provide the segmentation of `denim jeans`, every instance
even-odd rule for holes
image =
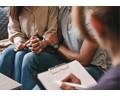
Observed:
[[[89,64],[89,65],[85,67],[85,68],[90,75],[97,81],[101,78],[100,77],[105,73],[103,71],[96,66],[94,65]]]
[[[13,50],[13,46],[12,45],[10,46],[3,51],[0,58],[1,58],[0,61],[0,72],[7,76],[11,78],[13,77],[13,69],[14,65],[15,51]]]
[[[14,47],[15,46],[11,45],[8,47],[2,52],[0,62],[0,72],[13,79],[20,83],[21,83],[21,70],[23,58],[26,53],[31,52],[28,50],[21,50],[16,52],[14,51]]]
[[[17,52],[16,52],[15,56],[14,65],[13,78],[14,80],[20,83],[21,83],[21,71],[23,59],[26,53],[27,54],[31,51],[29,50],[21,50]]]
[[[31,53],[26,54],[23,59],[22,68],[21,82],[22,84],[22,90],[29,90],[33,89],[33,88],[36,84],[36,83],[33,78],[35,74],[36,76],[37,74],[45,71],[49,69],[48,68],[55,66],[55,65],[63,63],[65,60],[63,60],[59,55],[58,57],[57,53],[53,54],[51,54],[43,52],[39,54],[34,54],[33,52],[29,52]]]
[[[65,62],[65,60],[61,58],[61,57],[56,54],[58,53],[54,54],[51,54],[43,52],[39,54],[33,54],[35,53],[28,51],[30,50],[21,50],[17,52],[14,51],[14,48],[12,44],[11,46],[10,46],[3,51],[0,57],[0,72],[8,76],[9,77],[10,77],[19,82],[22,83],[22,89],[24,89],[28,90],[33,88],[36,84],[37,83],[33,80],[33,76],[37,74],[45,71],[49,69],[48,68],[52,67],[58,64],[60,64],[64,62]],[[98,79],[102,74],[102,71],[101,71],[95,66],[87,66],[86,69],[97,81]]]

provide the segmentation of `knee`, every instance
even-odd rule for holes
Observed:
[[[14,47],[15,46],[11,45],[10,46],[3,50],[2,55],[7,55],[8,56],[14,54],[15,54]]]
[[[36,55],[32,52],[30,52],[26,54],[25,55],[23,59],[23,60],[28,62],[34,60],[32,59],[36,57]]]
[[[0,55],[1,61],[2,62],[3,60],[3,62],[7,61],[6,62],[9,60],[13,60],[15,55],[15,53],[13,45],[10,46],[3,50],[1,56]]]
[[[16,58],[20,59],[20,60],[24,58],[22,57],[26,56],[24,55],[30,52],[26,50],[20,50],[16,52]]]
[[[29,68],[30,70],[30,67],[33,63],[33,59],[35,56],[33,52],[32,52],[25,54],[25,55],[23,59],[22,68],[23,70],[27,68],[28,69]],[[35,64],[34,63],[34,65],[35,65]]]

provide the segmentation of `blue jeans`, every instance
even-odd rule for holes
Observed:
[[[3,51],[0,58],[0,72],[8,76],[9,77],[10,77],[19,82],[22,83],[22,89],[32,89],[36,84],[34,80],[33,81],[33,76],[44,71],[48,70],[48,68],[52,67],[58,64],[65,62],[66,61],[61,58],[61,57],[56,54],[52,54],[41,52],[43,53],[37,54],[33,54],[35,53],[28,51],[30,50],[21,50],[17,52],[14,51],[14,48],[13,45],[10,46]],[[88,66],[86,70],[95,78],[96,78],[96,75],[98,79],[99,78],[101,74],[99,74],[100,72],[98,68],[93,66],[92,67]]]
[[[21,50],[17,52],[16,52],[15,56],[14,65],[13,78],[15,80],[20,83],[21,83],[21,72],[23,59],[26,53],[27,54],[31,51],[29,50]]]
[[[51,54],[43,52],[39,54],[34,54],[33,52],[29,52],[31,53],[26,54],[23,59],[22,68],[21,82],[22,84],[22,90],[29,90],[33,89],[33,88],[36,84],[36,83],[33,78],[33,77],[39,73],[43,72],[44,71],[48,70],[48,68],[55,66],[55,65],[63,63],[64,61],[61,57],[56,54]]]
[[[90,75],[97,81],[98,81],[103,74],[103,71],[96,66],[94,65],[89,64],[89,65],[85,67],[85,68]]]
[[[26,53],[31,52],[28,50],[21,50],[16,52],[14,51],[14,47],[15,46],[11,45],[3,51],[1,55],[0,64],[0,72],[11,78],[12,78],[18,82],[21,83],[21,70],[23,58]]]
[[[14,65],[15,51],[13,50],[13,46],[10,46],[4,50],[1,55],[0,64],[0,72],[11,78],[13,77],[13,69]]]

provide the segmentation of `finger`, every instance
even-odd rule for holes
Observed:
[[[43,49],[39,49],[36,53],[37,54],[41,53]]]
[[[14,46],[14,48],[18,47],[19,45],[17,42]]]
[[[35,43],[40,41],[39,40],[38,38],[37,38],[36,39],[32,39],[31,41],[33,45]]]
[[[40,48],[40,46],[35,46],[37,47],[32,47],[33,52],[34,51],[38,51]]]
[[[66,90],[75,90],[75,88],[67,85],[66,84],[62,84],[60,87],[61,89]]]
[[[32,51],[34,49],[32,47],[28,47],[28,49]]]
[[[42,49],[48,46],[49,44],[49,42],[48,42],[45,40],[40,42],[40,46]]]
[[[22,42],[19,42],[15,44],[15,47],[19,49],[25,48],[24,47]]]
[[[62,80],[62,82],[70,82],[70,80],[71,82],[70,73],[67,77]]]
[[[38,38],[38,37],[34,35],[33,37],[32,35],[30,39],[34,39]]]
[[[43,49],[42,50],[46,47],[45,46],[43,42],[37,42],[39,43],[35,45],[38,45],[33,47],[33,46],[31,47],[35,50]]]
[[[34,51],[32,50],[33,53],[37,54],[37,51]]]
[[[18,49],[19,45],[17,44],[15,44],[14,47],[14,49]]]
[[[70,82],[78,84],[82,84],[81,83],[80,79],[79,79],[74,75],[72,74],[73,73],[69,74],[66,78],[61,81],[66,82]]]
[[[71,81],[72,83],[81,84],[81,83],[80,79],[75,76],[76,75],[70,74]]]
[[[14,49],[15,53],[17,50],[15,47]]]
[[[19,48],[18,47],[14,47],[14,50],[15,52],[19,50]]]
[[[25,47],[21,44],[17,47],[19,50],[24,48]]]
[[[38,46],[40,46],[40,44],[41,43],[37,42],[31,45],[33,46],[31,47],[36,48]]]
[[[25,42],[24,45],[25,46],[30,43],[30,40],[29,40]]]
[[[26,47],[32,47],[32,43],[30,41],[27,45],[26,43]]]
[[[32,47],[32,44],[30,43],[25,46],[27,47]]]
[[[37,50],[39,51],[32,50],[32,53],[33,51],[36,55],[37,54],[41,53],[42,49]]]

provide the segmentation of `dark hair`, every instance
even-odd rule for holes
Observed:
[[[80,30],[83,36],[88,39],[91,40],[93,39],[90,37],[88,33],[88,29],[87,29],[85,24],[86,16],[85,14],[90,11],[93,13],[91,15],[100,21],[101,21],[102,24],[106,27],[109,32],[112,32],[109,34],[113,33],[111,34],[115,36],[117,40],[120,38],[119,35],[120,37],[119,28],[120,27],[119,24],[120,19],[119,21],[120,16],[119,18],[120,11],[120,7],[118,6],[92,6],[94,7],[91,6],[87,7],[76,7],[77,10],[73,10],[76,11],[77,14],[75,15],[80,15],[76,17],[79,18],[74,21],[77,23],[77,27],[79,25]]]
[[[18,19],[22,11],[23,6],[10,6],[8,14],[11,18],[16,19]]]

